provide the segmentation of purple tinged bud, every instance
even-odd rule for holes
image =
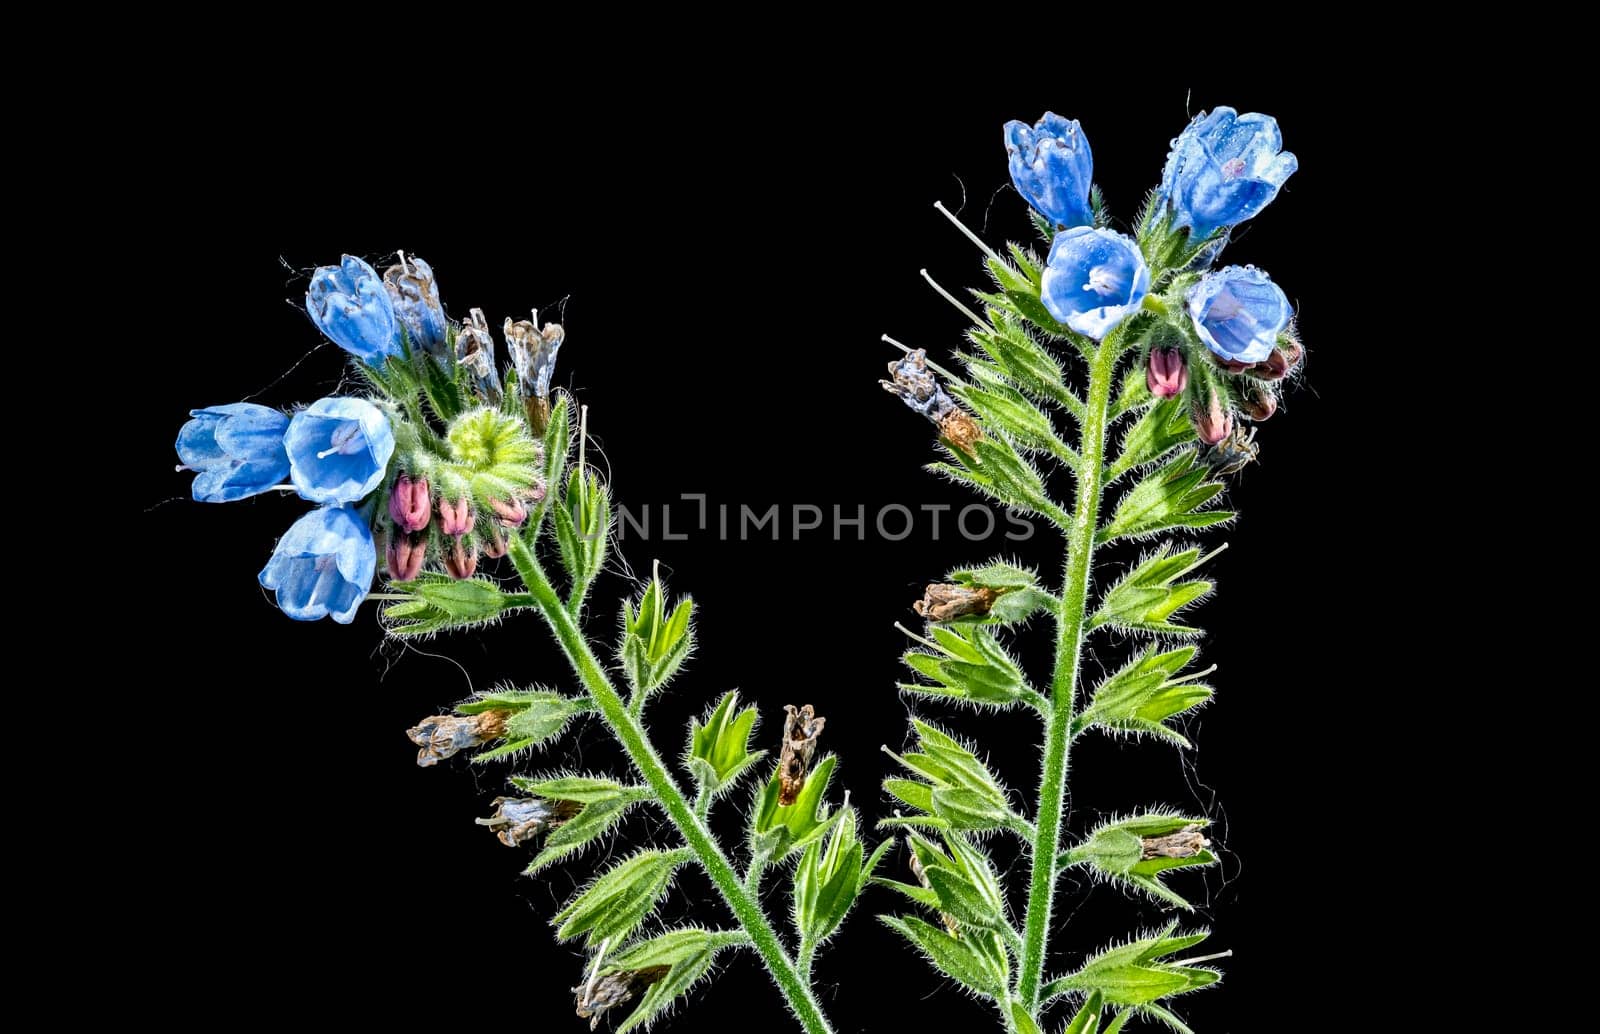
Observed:
[[[507,527],[519,527],[526,522],[528,515],[526,508],[515,499],[509,500],[496,499],[490,499],[490,507],[494,512],[498,522]]]
[[[401,473],[397,478],[389,496],[389,512],[397,530],[405,532],[416,532],[425,529],[429,523],[432,504],[429,485],[425,478],[413,478],[410,474]]]
[[[487,540],[483,545],[481,550],[484,557],[495,559],[505,556],[508,550],[508,545],[501,528],[495,525],[489,525]]]
[[[424,535],[396,530],[390,539],[386,552],[388,576],[391,581],[406,582],[413,581],[420,573],[425,559],[427,541]]]
[[[1188,383],[1188,370],[1181,350],[1156,348],[1150,351],[1147,372],[1147,387],[1156,398],[1167,399],[1176,397],[1184,392]]]
[[[476,572],[478,560],[478,549],[476,545],[468,541],[465,536],[457,536],[446,554],[445,561],[446,568],[451,577],[457,580],[464,580],[472,577]]]
[[[1241,407],[1242,415],[1252,421],[1258,422],[1267,420],[1275,413],[1277,406],[1277,399],[1270,388],[1263,386],[1252,386],[1241,394]]]
[[[467,533],[472,529],[473,517],[469,501],[463,496],[452,503],[441,497],[438,503],[440,530],[446,536],[458,537]]]
[[[536,504],[544,500],[546,496],[546,489],[543,482],[536,484],[525,493],[527,499],[529,503]]]
[[[1228,437],[1233,429],[1233,415],[1225,406],[1219,394],[1214,392],[1209,392],[1206,398],[1196,405],[1192,412],[1192,418],[1197,435],[1201,441],[1208,445],[1215,445]]]

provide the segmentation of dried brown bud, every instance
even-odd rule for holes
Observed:
[[[780,786],[779,804],[783,806],[792,806],[803,787],[820,734],[827,719],[815,716],[813,706],[808,704],[797,710],[793,705],[785,705],[786,718],[779,762]]]
[[[946,412],[939,422],[940,434],[954,446],[969,456],[975,455],[974,445],[977,441],[983,438],[982,429],[973,417],[965,411],[957,407]]]
[[[517,846],[533,839],[542,833],[559,827],[576,815],[584,807],[580,802],[560,800],[554,801],[538,798],[519,798],[499,797],[492,802],[496,810],[490,817],[475,820],[476,824],[496,830],[498,839],[507,846]]]
[[[912,604],[914,611],[929,621],[946,622],[966,616],[987,614],[1000,595],[990,588],[970,587],[948,583],[932,583],[926,586],[923,599]]]
[[[1142,860],[1161,858],[1180,859],[1192,857],[1210,846],[1210,842],[1200,831],[1201,827],[1197,824],[1191,824],[1180,831],[1162,836],[1142,838]]]
[[[417,762],[420,767],[430,767],[464,749],[481,745],[502,737],[511,714],[509,710],[496,709],[484,711],[474,715],[443,715],[427,718],[407,731],[408,738],[420,747]]]
[[[644,990],[664,977],[671,969],[664,965],[606,974],[572,989],[576,997],[576,1016],[591,1020],[590,1030],[596,1030],[602,1013],[627,1003]]]

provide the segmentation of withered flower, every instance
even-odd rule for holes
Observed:
[[[1192,857],[1210,846],[1210,841],[1200,832],[1201,826],[1197,824],[1191,824],[1176,832],[1160,836],[1142,838],[1142,850],[1141,859],[1146,860],[1160,858],[1180,859]]]
[[[627,970],[606,974],[572,989],[576,996],[576,1016],[591,1020],[590,1030],[596,1030],[602,1014],[629,1002],[644,990],[664,977],[670,970],[669,966],[662,965],[633,970]]]
[[[965,586],[949,583],[931,583],[926,586],[924,597],[912,605],[915,612],[929,621],[946,622],[967,616],[987,614],[1000,594],[990,588]]]
[[[797,709],[792,705],[785,705],[786,718],[779,762],[780,784],[779,804],[783,806],[791,806],[804,786],[807,773],[826,719],[815,716],[813,706],[809,704]]]
[[[472,715],[441,715],[428,718],[407,731],[408,738],[420,748],[417,762],[420,767],[432,767],[439,761],[453,756],[461,750],[482,745],[503,737],[511,711],[495,709]]]
[[[582,804],[574,801],[500,797],[492,802],[497,810],[491,816],[474,820],[477,824],[496,830],[497,837],[504,845],[514,847],[531,840],[545,832],[557,828],[575,816],[582,808]]]

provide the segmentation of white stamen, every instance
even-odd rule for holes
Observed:
[[[895,622],[894,627],[910,638],[931,648],[939,651],[948,655],[950,653],[943,646],[931,640],[921,636],[904,627],[901,623]]]
[[[596,955],[589,979],[586,985],[584,997],[586,1001],[592,1000],[593,992],[599,976],[599,972],[612,938],[606,938],[602,942]]]
[[[935,281],[931,277],[926,269],[921,269],[920,274],[942,297],[959,310],[969,317],[977,326],[988,327],[987,321],[976,314],[969,308],[953,296]]]
[[[934,207],[950,221],[970,240],[976,245],[990,258],[1003,266],[1006,265],[1005,261],[972,231],[943,206],[942,202],[936,202]]]
[[[1209,955],[1194,957],[1163,963],[1163,965],[1176,966],[1186,966],[1231,957],[1233,953],[1232,949]]]
[[[320,451],[316,455],[319,460],[336,453],[347,455],[353,454],[365,445],[365,439],[359,423],[352,421],[339,424],[330,437],[330,448]]]
[[[182,472],[193,469],[183,464],[179,464],[174,467],[175,472]]]
[[[405,256],[403,251],[397,251],[398,259],[404,274],[410,275],[410,270]]]
[[[1103,296],[1108,296],[1121,290],[1125,284],[1125,278],[1109,266],[1102,265],[1091,268],[1088,275],[1088,282],[1083,285],[1081,289],[1087,291],[1092,291]]]

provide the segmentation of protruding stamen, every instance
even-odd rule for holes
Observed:
[[[1209,955],[1188,958],[1161,963],[1168,966],[1187,966],[1231,957],[1233,953],[1232,949]]]
[[[174,467],[175,472],[182,472],[194,469],[183,464],[179,464]]]
[[[1005,260],[959,220],[956,216],[943,206],[942,201],[935,203],[934,207],[942,214],[991,259],[1003,266],[1006,265]]]
[[[330,437],[330,448],[320,451],[316,455],[318,459],[323,459],[336,453],[347,455],[353,454],[363,446],[365,439],[359,423],[352,421],[339,424]]]
[[[910,638],[942,653],[948,654],[949,652],[940,644],[915,633],[908,629],[898,621],[894,623],[894,627]]]
[[[403,251],[397,251],[398,260],[404,274],[410,275],[410,269]]]
[[[942,287],[931,277],[926,269],[921,269],[920,274],[930,285],[939,294],[952,305],[962,312],[978,326],[984,327],[988,325],[987,321],[976,314]]]

